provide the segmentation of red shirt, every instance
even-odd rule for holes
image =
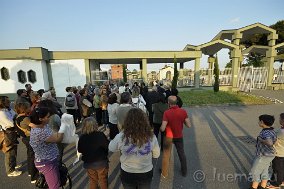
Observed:
[[[183,109],[180,108],[176,105],[165,111],[163,115],[163,121],[167,121],[168,122],[166,127],[165,129],[166,133],[166,137],[173,138],[182,138],[183,136],[183,127],[185,119],[188,118],[187,112]]]

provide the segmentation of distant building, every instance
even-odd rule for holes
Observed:
[[[170,66],[166,65],[161,69],[160,69],[158,74],[157,77],[158,80],[172,80],[174,75],[174,68]]]
[[[156,71],[151,71],[151,72],[147,74],[148,82],[156,81],[158,79]]]
[[[123,79],[123,65],[121,64],[117,64],[119,65],[111,65],[111,78],[114,79]]]

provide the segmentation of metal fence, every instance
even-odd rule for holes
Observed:
[[[274,73],[272,83],[284,83],[284,70],[280,69],[274,69]]]
[[[249,66],[251,67],[245,67],[239,68],[238,81],[237,85],[241,91],[249,91],[252,89],[265,89],[267,85],[268,71],[266,67],[255,67]],[[214,78],[213,69],[200,69],[200,86],[213,86],[214,82]],[[91,80],[92,84],[103,83],[101,82],[107,81],[111,79],[111,71],[91,71]],[[219,80],[220,86],[228,86],[232,85],[232,69],[230,68],[220,69]],[[192,87],[194,86],[194,71],[192,70],[178,78],[178,87],[183,87],[187,86]],[[272,83],[284,83],[284,70],[280,69],[274,69],[274,73]],[[144,80],[140,78],[129,78],[128,81],[131,82],[141,82]],[[172,80],[162,79],[163,83],[171,83]]]

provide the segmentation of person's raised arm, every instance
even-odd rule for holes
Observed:
[[[45,142],[52,143],[58,143],[62,141],[64,136],[64,134],[68,128],[68,126],[64,124],[63,123],[60,127],[59,131],[57,133],[53,133],[50,137],[47,138]]]
[[[45,142],[50,143],[60,143],[63,139],[64,133],[53,133],[52,135],[45,140]]]

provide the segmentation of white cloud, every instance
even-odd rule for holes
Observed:
[[[240,21],[240,17],[237,17],[232,19],[231,18],[230,23],[236,23]]]

